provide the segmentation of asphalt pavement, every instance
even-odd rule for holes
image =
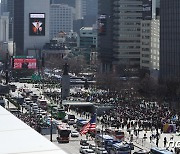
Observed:
[[[157,147],[156,144],[156,139],[154,139],[150,140],[150,136],[153,134],[155,134],[155,130],[153,131],[147,131],[141,130],[143,131],[140,131],[138,136],[136,138],[134,135],[133,140],[133,142],[135,146],[135,151],[140,149],[149,150],[154,147]],[[81,139],[85,139],[86,138],[85,135],[80,136],[77,138],[70,138],[70,143],[59,144],[56,139],[57,135],[58,134],[53,134],[53,143],[57,145],[70,154],[79,154],[80,142]],[[180,141],[180,137],[178,133],[161,133],[160,136],[158,144],[158,147],[163,148],[165,148],[164,145],[164,137],[168,138],[167,139],[167,141],[170,141],[170,139],[173,135],[173,141],[178,142],[176,141]],[[17,87],[18,89],[24,87],[24,85],[29,88],[35,93],[38,95],[42,95],[42,93],[41,89],[33,88],[35,87],[31,84],[18,83],[14,83]],[[130,136],[126,128],[124,128],[125,136],[125,140],[128,141],[130,140]],[[75,113],[77,112],[71,111],[70,110],[69,114],[73,114],[77,117],[75,118],[80,118],[80,116]],[[14,108],[14,105],[10,103],[9,106],[10,108]],[[48,135],[44,136],[48,139],[50,139],[50,136]],[[18,95],[17,91],[12,94],[18,96]],[[144,139],[144,134],[146,134],[147,139]],[[99,124],[98,123],[98,127],[102,128],[103,127]],[[92,143],[95,142],[91,140],[88,142]],[[73,130],[74,129],[71,125],[71,129]],[[172,148],[170,148],[170,150],[175,150]],[[7,104],[6,102],[6,106],[7,108]],[[134,131],[130,132],[133,133],[133,132]],[[49,99],[48,101],[50,102]],[[159,131],[160,133],[160,130]]]

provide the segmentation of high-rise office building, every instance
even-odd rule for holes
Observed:
[[[159,43],[160,45],[159,36],[160,28],[159,17],[157,17],[156,7],[157,9],[156,2],[158,1],[154,0],[150,0],[152,1],[147,0],[143,0],[143,4],[142,19],[143,19],[141,22],[141,37],[140,56],[140,68],[144,70],[146,72],[148,72],[153,75],[153,74],[158,73],[159,67]]]
[[[86,2],[87,4],[87,0],[75,0],[75,9],[76,17],[75,15],[76,20],[81,19],[85,18],[83,17],[86,16],[87,10],[86,12],[87,6]]]
[[[5,12],[9,12],[9,39],[12,40],[13,40],[13,28],[14,14],[14,0],[1,0],[1,9],[2,7],[1,11],[2,13]]]
[[[16,54],[19,55],[26,55],[29,49],[30,50],[34,50],[35,53],[38,50],[42,49],[45,44],[45,43],[49,42],[49,24],[50,4],[50,0],[14,0],[14,41],[16,44]]]
[[[80,30],[79,40],[78,45],[80,48],[87,48],[89,49],[94,46],[95,47],[97,47],[97,30],[95,29],[92,28],[94,27],[82,27]]]
[[[113,45],[114,55],[115,60],[113,61],[114,65],[118,66],[120,65],[124,65],[124,67],[139,67],[140,63],[140,31],[142,16],[142,1],[138,0],[130,0],[126,1],[122,0],[114,0],[114,10],[113,31],[113,38],[114,42]]]
[[[120,65],[123,66],[120,68],[131,67],[139,67],[140,65],[140,31],[142,16],[142,1],[138,0],[127,0],[129,1],[121,0],[99,0],[99,6],[98,10],[99,20],[98,18],[99,24],[98,22],[99,28],[99,37],[98,39],[100,59],[102,64],[101,69],[101,70],[106,72],[114,70],[118,70]]]
[[[0,17],[0,42],[8,42],[9,40],[9,36],[8,38],[9,32],[9,13],[5,12],[7,13],[3,13]]]
[[[178,0],[162,0],[160,4],[160,16],[161,14],[160,21],[160,68],[160,79],[164,81],[169,80],[176,78],[179,80],[180,78],[180,44],[179,46],[180,38],[180,12],[179,10],[180,6],[180,1]]]
[[[142,20],[141,25],[141,48],[140,54],[141,52],[140,61],[140,68],[143,69],[148,70],[152,72],[155,70],[159,70],[159,38],[160,26],[159,19],[154,19],[150,20]]]
[[[109,72],[112,70],[113,54],[113,34],[112,36],[113,30],[113,1],[115,0],[98,0],[98,52],[101,63],[101,72]]]
[[[52,38],[56,36],[57,36],[58,33],[62,31],[67,33],[71,31],[72,29],[73,31],[73,22],[74,12],[74,8],[67,5],[61,4],[51,4],[50,9],[50,38]]]

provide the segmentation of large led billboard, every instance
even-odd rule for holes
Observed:
[[[19,58],[14,58],[13,61],[13,69],[36,69],[36,59],[25,59],[21,58],[23,59]]]
[[[143,2],[142,7],[143,5],[142,18],[144,20],[151,20],[152,18],[152,6],[153,8],[152,4],[152,0],[143,0]]]
[[[106,15],[100,15],[98,19],[98,34],[101,35],[105,35],[106,33],[107,19]]]
[[[45,36],[45,13],[30,13],[29,16],[29,35],[32,36]]]

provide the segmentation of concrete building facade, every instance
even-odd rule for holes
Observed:
[[[114,53],[113,55],[115,59],[114,62],[113,60],[114,65],[123,65],[126,67],[139,67],[140,63],[140,32],[142,16],[142,1],[138,0],[127,0],[129,1],[123,0],[114,0],[114,7],[113,34],[114,43],[113,44],[113,49]]]
[[[26,55],[28,50],[32,50],[33,49],[37,50],[41,50],[45,43],[49,41],[49,24],[50,4],[50,0],[37,0],[39,1],[34,0],[28,1],[30,0],[24,0],[18,1],[20,0],[14,0],[14,41],[16,44],[16,51],[17,55]]]
[[[91,48],[93,46],[97,47],[97,30],[93,29],[93,27],[83,27],[80,29],[79,42],[79,47],[82,48]]]
[[[9,12],[9,39],[12,40],[13,40],[13,25],[14,19],[13,21],[14,17],[14,0],[1,0],[1,6],[0,4],[1,10],[1,14],[3,14],[3,12]]]
[[[9,13],[3,13],[2,17],[1,15],[0,18],[0,42],[8,42],[9,40]]]
[[[49,31],[50,27],[49,22],[50,16],[49,18],[50,12],[50,0],[30,0],[25,0],[24,7],[24,51],[34,48],[41,49],[44,45],[45,43],[49,41]],[[31,26],[32,26],[30,22],[31,22],[31,18],[36,22],[35,20],[42,22],[42,25],[44,29],[41,30],[44,31],[44,34],[40,35],[41,34],[31,34],[30,31]],[[44,5],[43,6],[43,7],[40,6]],[[31,15],[32,13],[32,17]]]
[[[159,19],[154,19],[152,20],[142,20],[141,25],[141,47],[140,54],[141,52],[140,59],[140,67],[141,69],[152,70],[159,70],[159,48],[160,40],[159,42],[160,36],[159,38],[160,28],[160,24]]]
[[[57,34],[61,31],[63,31],[67,33],[71,31],[72,29],[73,31],[73,23],[74,11],[73,7],[67,6],[69,5],[59,4],[51,4],[50,9],[50,38],[52,38],[56,36],[57,36]]]

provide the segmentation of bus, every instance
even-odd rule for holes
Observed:
[[[58,135],[57,139],[58,143],[69,143],[69,136],[71,132],[70,128],[66,126],[68,125],[64,123],[57,126],[58,133]]]
[[[112,136],[114,140],[120,141],[124,141],[125,136],[124,131],[123,131],[119,129],[112,128],[108,128],[104,131],[109,135]]]
[[[150,153],[151,154],[172,154],[174,153],[170,151],[165,149],[157,148],[151,148]]]

